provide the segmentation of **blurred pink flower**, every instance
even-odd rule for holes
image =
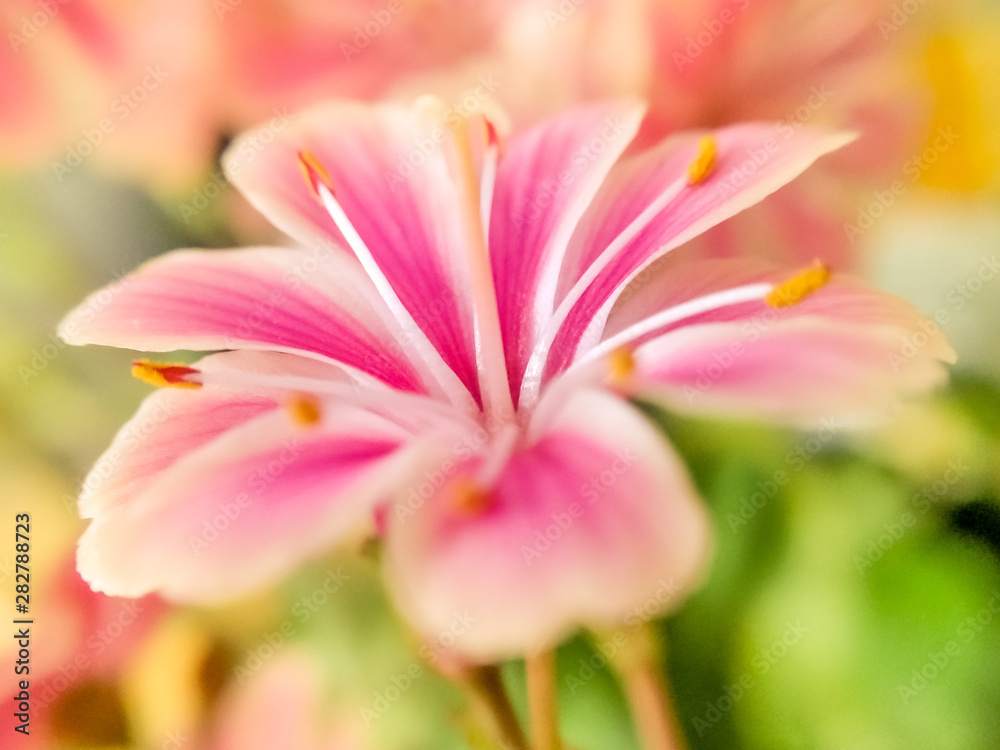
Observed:
[[[154,627],[160,622],[168,606],[156,596],[133,599],[113,598],[94,592],[81,578],[70,555],[34,598],[31,616],[37,624],[28,625],[30,657],[27,666],[30,671],[18,673],[28,681],[31,710],[30,736],[41,746],[55,746],[57,740],[66,745],[114,744],[128,735],[128,721],[122,686],[123,678]],[[17,652],[16,646],[9,662],[14,663]],[[15,634],[22,625],[15,624]]]
[[[844,231],[844,222],[855,218],[858,203],[897,178],[906,159],[923,143],[927,103],[916,76],[905,68],[906,33],[885,33],[894,8],[891,0],[582,0],[564,3],[522,2],[509,15],[499,54],[486,64],[505,82],[499,98],[519,120],[534,120],[541,114],[575,101],[626,95],[648,100],[651,108],[632,148],[644,148],[675,132],[759,120],[779,122],[790,131],[808,125],[858,131],[860,138],[804,178],[744,216],[704,235],[697,243],[701,252],[716,257],[753,255],[800,262],[816,256],[841,269],[853,262],[852,239]],[[424,80],[421,88],[448,83]]]
[[[633,95],[650,102],[650,112],[632,148],[644,148],[675,132],[752,120],[782,121],[789,129],[809,124],[858,130],[862,138],[762,208],[706,236],[709,255],[762,254],[797,262],[817,256],[839,267],[850,263],[850,244],[841,225],[856,205],[857,188],[880,187],[920,139],[919,97],[900,69],[899,35],[886,39],[877,24],[891,13],[890,1],[772,0],[601,0],[485,2],[366,0],[332,3],[316,0],[152,0],[128,5],[108,0],[16,0],[0,10],[2,29],[20,35],[26,23],[36,35],[13,49],[0,50],[0,78],[11,94],[0,99],[6,158],[22,162],[49,156],[60,179],[84,162],[99,163],[158,188],[189,185],[208,171],[219,142],[236,130],[334,96],[369,99],[394,98],[431,90],[458,108],[480,111],[490,99],[505,106],[519,126],[584,100]],[[484,78],[491,82],[485,97],[472,93]]]
[[[115,0],[14,0],[0,8],[0,28],[9,44],[0,51],[0,77],[6,90],[0,100],[0,164],[27,168],[49,159],[53,176],[60,182],[86,162],[111,166],[128,176],[142,178],[159,187],[190,180],[202,172],[218,141],[216,93],[207,86],[216,79],[208,18],[215,17],[210,4],[194,0],[153,0],[141,3],[122,3]]]
[[[80,542],[79,570],[98,590],[131,596],[155,590],[175,599],[206,600],[246,592],[342,539],[366,519],[384,535],[387,581],[399,606],[422,634],[473,659],[490,660],[547,647],[581,624],[613,624],[647,601],[673,607],[700,579],[710,548],[707,519],[682,463],[657,429],[625,397],[637,394],[683,411],[742,415],[807,425],[830,413],[860,417],[943,382],[951,351],[940,337],[900,366],[888,356],[922,320],[904,303],[816,266],[797,274],[735,261],[670,262],[667,253],[786,183],[850,137],[805,129],[786,134],[766,123],[675,135],[649,151],[621,158],[642,121],[642,108],[627,102],[573,108],[504,142],[492,121],[457,117],[438,100],[423,99],[412,109],[337,102],[303,114],[249,159],[245,147],[262,136],[252,131],[234,143],[224,160],[231,180],[274,224],[301,242],[298,248],[253,248],[221,252],[180,250],[139,268],[106,305],[77,308],[60,325],[64,340],[155,351],[227,349],[189,366],[136,362],[135,374],[166,388],[151,395],[107,451],[117,457],[111,476],[87,482],[80,513],[93,520]]]
[[[117,42],[106,21],[92,0],[81,0],[68,3],[64,0],[9,0],[0,7],[0,31],[5,39],[0,48],[0,79],[3,89],[0,99],[0,160],[22,163],[44,156],[51,143],[60,136],[59,123],[61,106],[58,69],[71,58],[77,68],[96,70],[112,65],[118,53]]]
[[[292,750],[356,750],[366,746],[361,739],[363,732],[354,718],[331,718],[322,700],[323,692],[320,677],[308,655],[286,650],[270,662],[245,687],[234,686],[225,694],[216,719],[216,727],[205,747],[214,750],[272,750],[277,747]]]
[[[113,0],[13,0],[0,7],[0,30],[11,43],[0,49],[0,79],[4,88],[0,103],[0,164],[26,167],[48,159],[59,182],[83,164],[102,166],[161,190],[189,185],[208,171],[221,139],[250,125],[331,96],[375,98],[387,92],[397,80],[419,71],[440,71],[461,58],[489,50],[504,7],[499,1],[454,4],[445,0],[353,0],[331,3],[320,0],[149,0],[136,4]]]

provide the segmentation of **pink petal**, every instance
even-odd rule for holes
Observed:
[[[124,425],[83,482],[79,510],[82,517],[90,518],[128,501],[140,493],[158,476],[184,456],[206,445],[225,432],[281,405],[280,395],[274,392],[254,392],[245,388],[208,387],[196,390],[160,389],[148,396],[132,419]],[[335,367],[292,355],[267,352],[237,351],[212,355],[199,361],[196,366],[204,373],[223,373],[232,372],[298,375],[341,381],[346,377]]]
[[[518,449],[503,467],[486,510],[470,514],[456,508],[456,491],[489,458],[488,454],[441,466],[442,486],[421,505],[411,497],[401,499],[391,513],[385,551],[390,585],[403,611],[436,650],[454,646],[457,652],[477,660],[491,661],[548,647],[582,624],[618,626],[639,606],[661,611],[675,604],[696,582],[707,559],[709,530],[706,516],[681,462],[654,428],[632,407],[607,393],[577,390],[532,445]]]
[[[731,305],[656,329],[638,339],[636,389],[676,411],[754,417],[809,425],[826,416],[866,417],[905,396],[917,395],[943,383],[947,375],[942,363],[954,361],[954,354],[941,332],[934,333],[912,356],[899,361],[905,341],[937,329],[932,322],[924,320],[906,301],[873,289],[850,277],[835,274],[827,284],[791,307],[773,308],[763,301]],[[604,337],[609,338],[656,313],[705,294],[762,281],[778,285],[793,274],[763,263],[746,260],[715,260],[688,262],[665,257],[648,277],[640,275],[620,297],[607,322]]]
[[[213,750],[273,750],[278,747],[293,750],[357,750],[368,745],[361,742],[361,721],[342,715],[348,706],[330,706],[326,698],[321,670],[314,655],[283,643],[282,651],[244,682],[247,671],[237,672],[237,683],[224,695],[214,727],[214,740],[209,747]]]
[[[914,315],[912,328],[892,323],[842,321],[833,315],[800,315],[768,324],[763,317],[751,322],[712,323],[683,327],[652,340],[635,350],[638,389],[673,411],[762,418],[813,427],[825,417],[840,416],[853,422],[869,420],[903,398],[921,395],[947,381],[945,363],[955,359],[941,332],[926,338]],[[906,341],[924,341],[925,345],[908,357]]]
[[[31,666],[36,667],[43,705],[61,692],[57,685],[65,683],[66,675],[59,669],[74,663],[79,654],[86,652],[97,658],[88,659],[81,671],[116,676],[140,647],[148,634],[160,621],[168,606],[156,596],[133,600],[110,597],[96,593],[81,579],[75,564],[75,555],[60,553],[63,558],[47,578],[46,585],[39,593],[34,611],[39,619],[44,615],[51,624],[40,633],[39,647]]]
[[[460,193],[450,169],[455,136],[430,102],[408,110],[391,106],[374,107],[355,103],[333,103],[305,112],[277,132],[269,126],[242,136],[224,156],[228,177],[268,219],[284,231],[308,245],[344,237],[302,177],[298,152],[310,151],[328,171],[338,201],[408,313],[473,395],[478,397],[478,379],[468,280],[465,276],[467,247],[462,207],[467,197]]]
[[[270,662],[245,685],[231,690],[221,708],[212,750],[270,750],[281,746],[298,750],[320,750],[322,745],[315,730],[316,719],[319,709],[322,682],[316,665],[302,655],[285,650]]]
[[[608,172],[636,132],[643,111],[635,104],[616,103],[581,107],[545,121],[512,139],[500,163],[491,215],[489,243],[509,379],[515,396],[539,325],[552,316],[556,277],[568,238]]]
[[[690,260],[680,255],[668,255],[643,271],[622,293],[608,316],[602,341],[657,313],[701,296],[759,282],[778,285],[798,272],[753,259]],[[780,319],[809,315],[827,316],[843,322],[882,324],[916,325],[918,321],[913,307],[901,299],[871,288],[848,276],[834,274],[828,284],[793,306],[779,309],[769,307],[763,296],[756,302],[726,306],[667,327],[654,333],[661,333],[698,322],[754,321],[759,318]]]
[[[93,294],[62,321],[58,332],[68,343],[109,345],[146,351],[201,350],[240,348],[290,352],[341,363],[378,377],[397,389],[424,390],[419,379],[365,293],[375,294],[354,263],[336,251],[264,248],[229,251],[175,251],[146,264],[128,276]]]
[[[369,515],[374,504],[398,481],[409,454],[401,450],[409,435],[393,424],[352,406],[327,408],[320,424],[304,429],[279,410],[261,415],[229,431],[198,450],[181,457],[130,500],[100,511],[80,540],[77,567],[94,589],[113,595],[134,596],[153,591],[177,600],[200,601],[234,596],[273,579],[336,542]]]
[[[667,208],[657,214],[615,257],[575,303],[552,348],[547,369],[549,376],[565,368],[572,358],[586,332],[598,337],[611,306],[631,278],[659,257],[729,217],[754,204],[795,177],[819,157],[849,142],[853,136],[764,124],[742,124],[715,131],[718,149],[714,170],[701,184],[685,187]],[[560,300],[609,245],[637,216],[671,185],[685,178],[686,170],[696,156],[698,134],[687,134],[666,140],[660,147],[616,167],[575,233],[560,280],[559,294]]]

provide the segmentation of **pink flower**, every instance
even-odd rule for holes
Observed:
[[[108,21],[91,0],[34,2],[27,0],[7,0],[0,9],[0,30],[5,42],[0,48],[0,79],[3,83],[3,94],[0,98],[0,161],[24,164],[29,159],[44,156],[46,150],[60,135],[60,116],[65,114],[62,98],[53,69],[66,68],[65,59],[72,58],[74,80],[87,79],[89,71],[108,68],[117,55],[116,41],[110,31]],[[64,74],[59,80],[65,82]]]
[[[710,549],[708,520],[681,462],[662,435],[625,397],[636,394],[682,411],[739,415],[807,425],[830,413],[860,417],[941,383],[952,352],[940,336],[902,364],[889,356],[922,321],[907,304],[817,266],[796,274],[741,261],[653,262],[708,228],[763,198],[851,137],[802,129],[785,138],[772,125],[748,124],[674,136],[646,153],[619,158],[641,123],[642,109],[628,102],[572,109],[504,142],[495,124],[479,116],[465,121],[427,98],[411,109],[337,102],[303,114],[261,149],[262,133],[250,132],[234,143],[223,161],[236,186],[298,247],[176,252],[142,266],[99,305],[85,303],[62,322],[61,335],[72,344],[95,343],[150,351],[223,350],[189,366],[136,362],[134,373],[165,388],[151,395],[98,463],[113,470],[86,482],[80,513],[93,520],[80,542],[78,565],[86,581],[108,593],[134,596],[154,590],[177,600],[206,600],[239,594],[272,579],[366,525],[382,534],[387,582],[400,608],[422,634],[473,659],[489,660],[547,647],[581,624],[613,624],[647,601],[671,608],[700,580]]]
[[[355,750],[367,746],[361,739],[362,731],[357,720],[344,714],[331,720],[328,706],[324,706],[322,680],[308,654],[286,649],[270,662],[244,686],[235,686],[224,694],[212,738],[203,746],[212,750],[270,750],[279,747],[295,750]]]
[[[112,598],[96,593],[80,578],[72,555],[63,554],[57,568],[31,596],[27,618],[47,626],[15,624],[10,645],[5,644],[3,656],[8,663],[14,664],[23,645],[16,636],[22,628],[28,632],[28,657],[20,666],[18,681],[25,679],[29,684],[30,707],[28,728],[38,747],[108,745],[121,741],[128,733],[128,722],[123,699],[127,677],[167,611],[166,603],[154,596],[136,600]]]
[[[859,234],[844,227],[855,222],[858,208],[899,177],[906,160],[923,144],[928,96],[906,65],[906,44],[913,41],[914,27],[901,31],[889,23],[896,3],[888,0],[590,0],[570,3],[523,2],[507,15],[500,50],[473,72],[448,82],[446,75],[422,81],[421,90],[457,92],[485,68],[504,82],[497,95],[518,120],[532,121],[567,104],[597,98],[635,96],[649,101],[649,112],[632,147],[646,147],[675,132],[759,120],[780,121],[788,130],[810,125],[855,130],[862,136],[790,188],[734,222],[729,222],[698,240],[702,254],[723,258],[765,254],[786,263],[818,258],[841,268],[850,263]]]

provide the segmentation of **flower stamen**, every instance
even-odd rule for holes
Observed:
[[[483,487],[473,479],[468,477],[459,477],[452,484],[452,495],[451,499],[454,509],[464,516],[475,516],[480,515],[492,507],[494,501],[493,494],[490,490]]]
[[[681,175],[672,182],[637,215],[613,240],[590,265],[562,299],[546,326],[531,354],[522,380],[519,404],[531,405],[537,402],[545,369],[551,348],[573,308],[586,291],[605,270],[652,221],[692,187],[707,179],[715,165],[718,145],[714,136],[706,135],[699,140],[697,156],[689,166],[687,175]]]
[[[766,297],[767,304],[774,308],[782,308],[796,305],[809,295],[826,285],[830,278],[831,272],[828,266],[817,259],[812,267],[805,270],[775,287]]]
[[[577,363],[584,364],[614,353],[641,338],[652,335],[665,328],[696,316],[739,304],[759,302],[772,292],[776,287],[764,282],[745,285],[711,293],[674,305],[642,319],[604,340],[581,356]]]
[[[291,397],[288,402],[288,409],[293,422],[298,425],[304,427],[313,427],[321,421],[322,415],[321,405],[317,398],[310,394],[299,393]]]
[[[298,156],[306,181],[344,238],[387,307],[393,323],[401,329],[401,334],[410,337],[416,356],[410,356],[410,360],[419,367],[424,375],[432,379],[453,404],[471,410],[478,409],[469,391],[436,350],[398,296],[372,253],[335,196],[329,173],[319,160],[309,151],[300,151]]]
[[[297,154],[299,160],[299,164],[307,183],[311,188],[316,197],[320,197],[319,185],[323,185],[332,192],[333,188],[332,181],[325,167],[311,151],[307,150],[300,150]]]
[[[636,369],[636,364],[634,356],[630,348],[626,346],[621,346],[611,352],[608,356],[608,380],[613,384],[619,385],[624,383],[629,379]]]
[[[169,387],[189,389],[197,389],[202,387],[202,383],[186,380],[187,376],[194,374],[200,374],[200,371],[190,367],[184,363],[160,363],[147,359],[138,359],[133,361],[131,371],[132,376],[148,384],[158,387]]]
[[[688,184],[692,186],[700,184],[709,177],[714,168],[717,155],[717,141],[713,135],[705,135],[698,141],[698,154],[688,167]]]

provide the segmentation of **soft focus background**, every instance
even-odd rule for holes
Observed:
[[[927,336],[946,335],[960,355],[950,388],[924,404],[902,406],[879,428],[857,435],[834,421],[815,434],[654,415],[684,453],[715,517],[718,554],[708,584],[671,620],[658,623],[681,723],[693,748],[956,749],[1000,748],[1000,145],[1000,3],[988,0],[869,2],[802,0],[487,1],[455,0],[5,0],[0,8],[0,499],[0,611],[14,615],[14,515],[31,513],[33,736],[15,736],[9,703],[3,704],[0,747],[385,749],[462,748],[467,734],[460,693],[423,664],[380,592],[376,564],[364,550],[340,550],[270,591],[218,608],[177,608],[151,597],[135,602],[93,595],[73,572],[72,551],[82,528],[74,500],[88,469],[149,389],[128,376],[131,352],[65,348],[53,331],[67,309],[149,257],[180,246],[221,247],[276,239],[269,228],[227,186],[216,165],[220,149],[241,128],[264,121],[279,131],[297,109],[326,97],[399,98],[435,91],[460,113],[503,107],[516,126],[576,100],[636,94],[652,102],[642,141],[648,144],[674,130],[753,118],[858,129],[860,141],[686,251],[718,254],[763,253],[801,264],[816,256],[909,299],[936,323]],[[599,654],[613,634],[572,640],[559,651],[560,697],[566,739],[580,750],[637,747],[621,694]],[[14,690],[10,639],[0,647],[3,696]],[[513,663],[504,668],[515,698],[523,700],[522,671]]]

